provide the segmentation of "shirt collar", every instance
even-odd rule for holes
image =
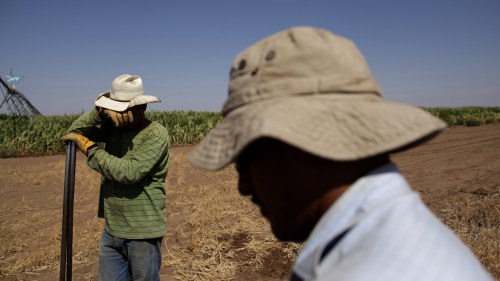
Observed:
[[[334,237],[348,228],[353,226],[368,210],[375,207],[386,198],[398,193],[405,192],[409,192],[410,188],[394,164],[386,164],[375,169],[355,182],[326,212],[315,226],[299,255],[294,265],[294,272],[306,280],[314,279],[314,268],[325,245]],[[404,183],[398,185],[386,183],[392,182]],[[400,186],[406,187],[404,188],[396,188]]]

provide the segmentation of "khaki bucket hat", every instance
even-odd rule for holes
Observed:
[[[125,111],[127,109],[137,105],[156,102],[160,102],[160,99],[154,96],[148,95],[144,95],[143,83],[141,77],[134,75],[124,74],[115,78],[112,82],[112,86],[110,91],[100,94],[95,101],[95,105],[104,108],[113,110],[119,112]]]
[[[224,118],[200,143],[189,155],[189,160],[196,166],[210,170],[218,170],[233,162],[245,147],[258,138],[269,137],[285,142],[317,156],[338,161],[352,161],[407,148],[419,141],[430,138],[446,127],[445,123],[418,107],[382,100],[378,84],[373,78],[366,62],[362,55],[351,41],[322,29],[311,27],[294,27],[266,38],[251,46],[239,54],[232,63],[229,86],[229,95],[223,106],[222,111]]]

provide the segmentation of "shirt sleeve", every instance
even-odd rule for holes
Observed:
[[[154,129],[145,136],[143,142],[135,149],[127,153],[127,157],[119,158],[112,155],[98,147],[94,147],[89,150],[87,163],[90,167],[98,172],[106,178],[124,184],[134,184],[144,179],[157,163],[161,159],[168,155],[168,135],[164,132],[158,129]]]
[[[82,135],[88,138],[93,141],[98,142],[104,142],[106,137],[106,132],[110,130],[108,122],[104,122],[98,115],[97,111],[94,107],[92,110],[83,114],[78,118],[72,124],[69,128],[66,133],[77,133]]]

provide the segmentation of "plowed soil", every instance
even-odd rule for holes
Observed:
[[[397,154],[392,157],[415,190],[419,192],[428,206],[470,246],[486,268],[498,279],[500,272],[500,123],[482,125],[478,127],[452,127],[431,141],[417,148]],[[65,154],[52,156],[0,159],[0,280],[58,280]],[[167,178],[167,207],[168,233],[164,240],[163,248],[164,262],[162,268],[162,280],[195,280],[217,280],[217,274],[225,271],[212,265],[203,266],[195,270],[188,259],[183,259],[181,254],[193,252],[193,237],[201,236],[191,215],[197,204],[187,192],[210,185],[234,193],[234,208],[244,208],[249,218],[260,217],[258,211],[232,188],[237,181],[233,166],[219,173],[208,173],[193,168],[187,163],[186,156],[193,146],[172,147],[169,174]],[[97,280],[98,261],[97,249],[103,222],[96,218],[99,175],[86,167],[84,156],[78,152],[77,163],[77,179],[75,189],[73,275],[75,280]],[[232,254],[227,256],[222,255],[217,264],[226,259],[231,261],[233,271],[218,280],[231,277],[235,280],[287,280],[293,257],[285,256],[278,243],[267,253],[262,253],[261,265],[255,267],[251,261],[256,254],[255,250],[248,250],[250,239],[245,233],[238,229],[233,235],[215,236],[219,244],[228,246]],[[246,222],[238,215],[211,224],[214,233]],[[206,193],[198,196],[200,200],[215,200]],[[263,231],[270,233],[266,225]]]

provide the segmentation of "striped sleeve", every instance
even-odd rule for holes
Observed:
[[[98,142],[104,142],[106,138],[106,133],[110,128],[111,123],[107,122],[103,122],[97,113],[95,108],[85,113],[75,120],[69,128],[66,133],[71,133],[71,132],[80,134],[88,138],[93,141]]]
[[[88,160],[88,165],[106,178],[124,184],[133,184],[138,182],[144,178],[164,155],[164,151],[168,150],[168,134],[164,131],[157,127],[148,131],[146,135],[141,139],[141,143],[128,153],[126,157],[120,158],[112,155],[98,147],[94,147],[89,151]]]

